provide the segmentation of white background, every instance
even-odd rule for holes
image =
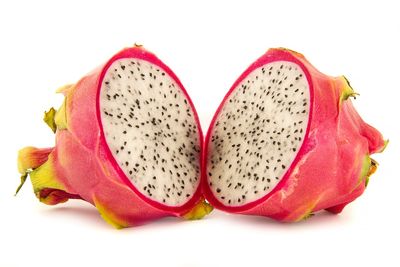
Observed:
[[[1,152],[0,197],[0,266],[104,266],[273,266],[277,265],[330,266],[366,265],[399,266],[400,228],[399,174],[400,144],[399,114],[400,10],[395,1],[292,1],[196,1],[111,1],[104,3],[97,1],[37,1],[1,1],[0,6],[0,112],[1,116],[0,145]],[[169,218],[140,227],[117,231],[105,223],[90,205],[75,200],[55,207],[45,206],[37,201],[28,182],[16,198],[12,195],[19,181],[16,165],[17,150],[26,145],[44,147],[53,145],[53,134],[42,121],[43,111],[62,102],[62,96],[54,94],[54,90],[64,84],[77,81],[81,76],[105,61],[122,48],[131,45],[137,41],[158,55],[180,78],[194,102],[205,132],[215,109],[230,86],[243,70],[270,47],[283,46],[302,52],[316,66],[325,73],[336,75],[346,74],[353,86],[361,95],[354,103],[365,120],[376,127],[391,141],[385,153],[374,156],[381,164],[364,195],[350,205],[338,216],[322,213],[305,222],[294,224],[281,224],[265,218],[230,215],[216,211],[204,220],[192,222]]]

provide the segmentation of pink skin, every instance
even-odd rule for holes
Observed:
[[[179,86],[188,100],[193,110],[199,131],[200,148],[202,144],[203,138],[198,118],[192,102],[180,81],[173,72],[154,55],[143,48],[136,46],[136,47],[124,49],[113,57],[103,66],[96,69],[80,80],[73,88],[66,92],[66,98],[67,130],[57,130],[56,137],[56,146],[49,156],[49,160],[54,168],[55,179],[61,184],[64,190],[47,188],[39,193],[44,195],[42,201],[48,204],[56,204],[65,201],[69,198],[80,198],[102,208],[115,223],[121,227],[141,224],[146,221],[167,216],[182,216],[197,204],[201,199],[201,185],[191,199],[182,206],[169,206],[153,201],[138,191],[127,178],[113,157],[104,137],[99,107],[99,94],[103,78],[110,65],[116,60],[124,58],[135,58],[145,60],[157,66],[167,73]]]
[[[283,60],[293,62],[299,65],[306,75],[310,89],[310,112],[309,121],[302,146],[290,167],[276,187],[267,195],[253,202],[240,206],[227,206],[221,203],[213,194],[208,185],[208,176],[202,179],[204,193],[207,199],[215,208],[230,212],[243,214],[267,216],[280,221],[296,221],[306,217],[313,212],[325,209],[334,213],[340,213],[345,206],[361,195],[365,189],[365,182],[360,182],[363,161],[367,155],[378,152],[383,149],[385,144],[381,134],[375,129],[364,122],[354,108],[350,100],[339,101],[348,84],[343,77],[331,77],[323,74],[314,68],[301,54],[285,49],[271,49],[249,67],[239,78],[231,88],[220,105],[212,121],[206,137],[203,158],[203,175],[206,175],[207,154],[212,153],[208,146],[214,124],[226,100],[240,82],[255,69],[270,62]]]

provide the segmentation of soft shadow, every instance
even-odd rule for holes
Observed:
[[[138,228],[142,230],[152,229],[150,230],[158,229],[168,229],[168,230],[172,227],[176,227],[176,226],[184,221],[183,219],[176,217],[165,217],[163,218],[158,219],[151,221],[149,221],[143,224],[124,229],[125,231],[134,230]]]
[[[262,216],[258,216],[235,214],[229,214],[221,212],[216,212],[213,217],[216,219],[223,219],[228,220],[235,224],[250,224],[254,226],[261,227],[266,227],[270,228],[273,227],[279,229],[292,229],[312,227],[320,226],[324,227],[329,226],[345,221],[347,216],[340,215],[336,215],[325,211],[320,211],[313,216],[305,220],[297,222],[282,222],[266,217]]]
[[[97,211],[96,208],[88,204],[82,203],[73,203],[72,201],[68,201],[67,203],[52,207],[48,207],[44,210],[42,212],[49,215],[57,217],[61,215],[71,218],[81,224],[86,223],[92,227],[94,225],[102,228],[112,227],[105,222],[104,222],[100,215]]]
[[[285,230],[302,228],[329,227],[338,223],[342,223],[349,220],[349,214],[347,213],[335,215],[325,211],[318,212],[313,216],[308,219],[299,222],[291,223],[280,222],[267,217],[235,214],[231,214],[216,210],[215,210],[210,214],[201,220],[193,221],[189,221],[176,217],[165,217],[139,225],[122,229],[124,231],[134,231],[140,228],[144,230],[148,229],[153,230],[158,228],[170,230],[173,227],[179,227],[183,224],[196,223],[207,223],[208,220],[212,221],[215,220],[229,221],[229,223],[241,225],[254,226],[261,229],[264,228],[284,229]],[[86,203],[73,203],[72,201],[61,206],[48,207],[41,212],[57,217],[63,215],[76,221],[77,223],[90,225],[91,227],[95,226],[101,228],[115,230],[112,226],[105,222],[97,211],[96,208]]]
[[[95,226],[100,228],[107,229],[116,230],[113,227],[103,220],[101,216],[96,209],[96,208],[87,203],[68,201],[67,203],[55,206],[49,207],[44,207],[43,213],[56,217],[65,216],[75,221],[80,224],[86,224],[91,226],[91,227]],[[151,221],[144,222],[143,224],[133,226],[121,229],[123,231],[134,231],[140,228],[144,230],[149,229],[153,230],[157,228],[162,229],[169,229],[178,226],[183,223],[189,223],[194,221],[188,221],[181,218],[171,216],[158,219]]]

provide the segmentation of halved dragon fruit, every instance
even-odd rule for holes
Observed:
[[[59,91],[65,94],[65,102],[57,112],[53,109],[46,113],[45,120],[56,134],[56,146],[52,148],[40,149],[29,147],[22,149],[19,154],[19,170],[22,175],[22,185],[29,174],[36,195],[41,202],[52,205],[66,201],[71,198],[78,198],[93,203],[106,221],[118,228],[140,224],[149,220],[166,216],[180,216],[190,219],[199,219],[213,210],[202,198],[200,185],[203,136],[196,111],[182,84],[172,71],[153,54],[138,46],[123,50],[110,59],[106,64],[96,69],[75,84],[62,87]]]
[[[369,155],[383,150],[386,144],[379,132],[364,122],[354,108],[349,97],[356,95],[345,77],[331,77],[323,74],[314,67],[299,53],[286,49],[271,49],[244,72],[234,84],[220,105],[213,119],[206,137],[204,159],[204,190],[206,197],[214,207],[225,211],[246,214],[267,216],[282,221],[297,221],[308,217],[314,212],[325,209],[337,214],[348,204],[362,194],[367,185],[369,176],[375,171],[377,164]]]

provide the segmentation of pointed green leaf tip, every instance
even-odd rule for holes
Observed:
[[[27,178],[28,174],[28,172],[24,173],[26,174],[21,175],[20,180],[21,178],[21,182],[20,184],[16,190],[15,194],[13,195],[16,196],[24,184]]]
[[[67,121],[66,104],[66,98],[65,98],[62,105],[61,106],[56,113],[54,117],[54,121],[57,129],[60,130],[67,129]]]
[[[374,159],[370,158],[370,165],[367,175],[366,173],[365,183],[365,187],[367,187],[370,179],[370,176],[375,173],[379,164]]]
[[[45,123],[49,126],[54,133],[56,132],[57,127],[55,121],[56,110],[54,108],[50,108],[50,110],[46,112],[45,111],[44,117],[43,119]]]
[[[347,86],[345,87],[340,96],[340,103],[341,103],[345,100],[346,100],[350,97],[356,98],[356,96],[360,96],[358,95],[360,94],[355,92],[350,84],[349,80],[344,76],[341,76],[341,78],[345,81]]]
[[[362,183],[364,180],[364,184],[366,188],[367,187],[370,179],[370,176],[376,172],[378,165],[379,165],[377,161],[376,161],[368,155],[366,155],[363,161],[361,172],[359,179],[359,183],[357,185],[353,190],[358,187],[358,185]]]
[[[197,220],[201,219],[205,216],[212,212],[213,208],[212,206],[203,200],[204,201],[199,202],[194,208],[184,215],[183,216],[185,219],[190,220]]]
[[[384,144],[382,148],[379,152],[380,153],[384,152],[387,147],[389,143],[389,139],[388,139],[384,141]]]

